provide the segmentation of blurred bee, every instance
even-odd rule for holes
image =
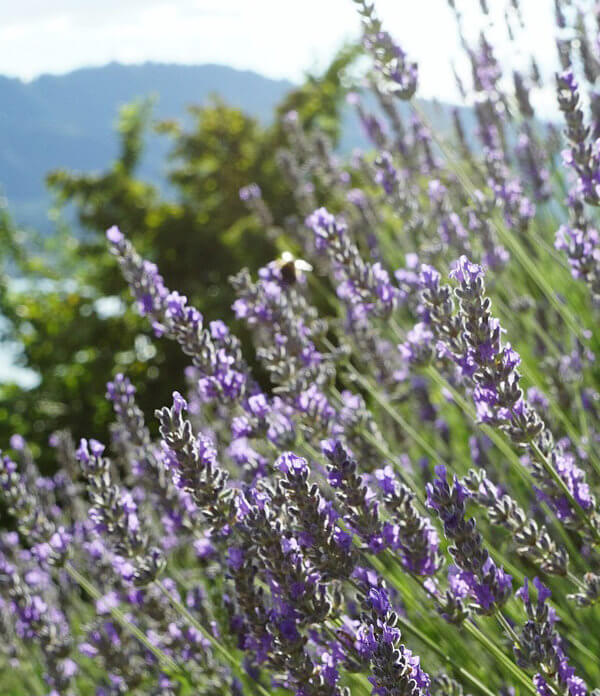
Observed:
[[[282,279],[286,285],[291,285],[295,284],[301,274],[305,272],[309,272],[313,270],[313,267],[307,262],[301,259],[296,259],[289,251],[284,251],[279,259],[276,260],[276,264],[280,271]]]

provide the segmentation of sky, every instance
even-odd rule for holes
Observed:
[[[192,64],[212,62],[255,71],[270,77],[299,81],[306,70],[323,68],[342,44],[360,36],[360,20],[351,0],[0,0],[0,74],[29,80],[43,73],[63,73],[79,67],[102,65],[114,60],[126,63],[140,63],[148,60]],[[420,64],[421,94],[454,101],[457,96],[451,70],[451,59],[461,60],[453,16],[445,0],[376,0],[377,10],[387,29]],[[537,48],[543,66],[549,56],[554,56],[552,0],[521,0],[529,25],[523,46]],[[481,25],[478,0],[456,0],[464,15],[467,31],[474,34]],[[500,39],[500,52],[518,63],[521,57],[504,37]],[[491,4],[501,17],[510,0],[492,0]]]

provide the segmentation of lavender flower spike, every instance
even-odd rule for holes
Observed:
[[[584,696],[588,693],[586,684],[580,677],[576,676],[574,668],[569,665],[560,636],[555,628],[556,616],[554,609],[548,606],[547,601],[551,595],[550,590],[534,577],[533,584],[537,592],[537,598],[534,602],[531,591],[527,578],[522,588],[515,593],[524,603],[528,618],[523,628],[518,646],[514,648],[517,663],[522,667],[540,670],[532,679],[539,694],[543,696],[554,693],[563,693],[572,696]]]
[[[433,576],[437,571],[441,563],[441,558],[439,552],[439,537],[429,518],[425,515],[420,514],[414,502],[415,495],[408,487],[398,481],[389,466],[384,469],[375,471],[375,476],[379,479],[384,495],[384,503],[387,510],[392,517],[394,524],[385,523],[384,528],[384,536],[389,539],[391,548],[400,555],[403,566],[411,573],[422,576]]]
[[[383,529],[379,514],[377,503],[368,497],[367,491],[358,472],[357,462],[351,458],[341,442],[337,441],[333,443],[327,443],[323,450],[329,461],[328,468],[328,480],[342,506],[342,515],[352,531],[356,532],[367,546],[373,551],[379,551],[383,546]]]
[[[143,528],[137,514],[137,506],[131,494],[113,483],[111,472],[110,461],[103,456],[105,447],[99,441],[82,439],[76,454],[87,480],[89,494],[92,505],[90,516],[97,534],[109,540],[115,552],[134,563],[134,572],[123,579],[133,580],[135,584],[144,585],[155,580],[164,567],[164,557],[158,548],[149,546],[147,534]]]
[[[582,527],[582,519],[575,506],[589,513],[596,511],[596,501],[585,481],[585,474],[577,465],[574,456],[565,454],[562,447],[554,443],[552,435],[536,411],[524,397],[519,385],[520,375],[517,369],[521,358],[509,343],[503,344],[501,337],[503,330],[498,319],[491,316],[491,300],[485,296],[484,270],[463,255],[455,264],[450,274],[459,284],[454,293],[459,301],[459,310],[456,314],[451,288],[439,284],[439,275],[422,274],[423,291],[422,300],[427,311],[433,333],[459,367],[463,375],[474,383],[473,395],[479,421],[487,423],[502,430],[527,453],[524,461],[528,462],[539,487],[538,496],[551,505],[558,518],[575,527]],[[593,529],[599,524],[595,513],[586,525]]]
[[[368,679],[373,686],[372,694],[383,696],[430,696],[430,676],[420,667],[420,659],[401,642],[401,631],[397,628],[398,616],[392,609],[386,588],[382,585],[371,588],[364,603],[367,608],[362,615],[354,646],[362,658],[369,659],[373,673]]]
[[[321,496],[317,484],[310,484],[308,480],[309,469],[306,460],[295,455],[290,451],[280,456],[275,463],[275,467],[284,475],[278,485],[288,504],[290,514],[298,526],[297,534],[302,541],[305,556],[311,561],[324,578],[335,578],[342,579],[350,576],[357,560],[356,552],[352,544],[352,535],[346,532],[330,519],[324,500]]]
[[[386,317],[390,315],[397,305],[399,298],[399,290],[392,284],[387,272],[380,263],[370,264],[363,260],[357,247],[351,239],[346,225],[341,219],[337,219],[324,208],[320,208],[307,218],[306,224],[315,234],[315,244],[318,251],[326,251],[342,281],[338,288],[338,296],[345,301],[361,316],[373,314]]]
[[[591,292],[592,299],[596,307],[600,307],[600,236],[595,228],[590,223],[584,213],[582,201],[573,195],[569,197],[569,210],[571,219],[571,223],[561,225],[556,235],[555,242],[555,248],[566,253],[573,278],[585,282]]]
[[[186,400],[177,392],[173,392],[173,406],[154,411],[158,420],[166,467],[172,470],[175,483],[190,494],[203,514],[215,528],[220,529],[227,524],[233,511],[230,505],[231,492],[226,488],[228,474],[218,466],[217,453],[211,440],[204,436],[196,436],[189,420],[183,416],[188,406]]]
[[[363,19],[365,30],[365,46],[374,58],[376,71],[381,75],[382,81],[380,88],[383,92],[405,100],[410,100],[416,92],[418,81],[418,65],[407,60],[407,56],[400,46],[396,44],[388,32],[383,30],[381,22],[376,16],[374,10],[374,4],[370,4],[365,0],[353,0],[358,6],[358,11]]]
[[[487,510],[491,524],[500,525],[510,530],[513,540],[517,547],[517,553],[537,564],[544,572],[563,576],[567,574],[569,558],[565,548],[556,544],[551,537],[546,527],[527,515],[514,499],[503,493],[487,478],[485,469],[478,470],[471,470],[462,480],[461,484],[467,488],[473,501]]]
[[[209,328],[205,328],[202,314],[188,303],[187,298],[176,292],[170,292],[154,264],[142,259],[131,244],[117,228],[113,227],[106,233],[111,246],[111,251],[117,258],[126,281],[138,302],[140,313],[149,317],[156,333],[177,341],[185,354],[190,356],[202,375],[198,387],[208,397],[219,397],[226,401],[235,401],[241,399],[245,393],[249,377],[248,369],[242,357],[239,341],[230,333],[217,340],[214,339]]]
[[[505,573],[502,567],[496,565],[483,545],[481,534],[477,531],[474,519],[465,519],[466,511],[466,500],[470,497],[470,493],[455,476],[452,485],[448,485],[446,468],[442,465],[436,467],[436,477],[433,482],[427,485],[427,503],[430,508],[436,510],[443,524],[446,537],[454,543],[448,549],[456,564],[462,570],[461,579],[467,584],[474,602],[474,609],[480,614],[492,614],[506,602],[512,593],[511,576]]]
[[[585,126],[583,113],[579,100],[579,88],[571,68],[557,77],[558,104],[565,117],[566,123],[566,134],[571,147],[562,154],[566,165],[574,170],[578,178],[578,192],[588,204],[596,206],[600,205],[600,155],[597,148],[588,141],[589,135],[589,128]]]

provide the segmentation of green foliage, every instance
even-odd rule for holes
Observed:
[[[69,426],[75,438],[90,433],[103,438],[109,423],[109,409],[104,398],[105,384],[116,371],[126,371],[138,386],[141,408],[168,401],[173,387],[182,387],[185,361],[179,351],[161,341],[149,342],[145,325],[133,310],[118,269],[106,251],[104,231],[116,223],[146,257],[158,260],[167,285],[185,293],[210,321],[228,313],[233,297],[227,278],[245,265],[255,269],[278,254],[254,216],[249,214],[237,191],[244,185],[256,181],[277,219],[283,219],[294,210],[292,197],[277,167],[276,153],[286,142],[285,131],[277,119],[268,127],[216,98],[207,106],[189,108],[190,125],[168,120],[152,126],[170,140],[167,193],[138,178],[137,172],[152,114],[152,102],[144,101],[122,107],[119,120],[120,154],[111,167],[101,173],[54,171],[46,178],[61,210],[75,214],[83,232],[77,239],[68,228],[60,230],[50,241],[21,240],[4,210],[0,232],[11,275],[20,276],[20,283],[1,283],[0,312],[8,321],[4,337],[23,346],[20,361],[40,375],[39,385],[26,391],[8,383],[0,388],[0,440],[6,442],[12,432],[20,431],[37,452],[53,430]],[[303,125],[323,127],[334,139],[339,134],[339,110],[345,90],[339,72],[356,58],[356,50],[343,50],[322,77],[309,76],[304,84],[291,92],[277,110],[277,116],[296,110]]]

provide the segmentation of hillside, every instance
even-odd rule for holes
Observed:
[[[152,95],[156,98],[155,114],[158,118],[182,117],[188,104],[205,102],[214,94],[262,120],[269,119],[275,105],[291,86],[289,82],[272,80],[248,71],[240,71],[217,65],[187,66],[149,63],[131,66],[113,63],[103,67],[82,69],[60,76],[42,76],[29,83],[0,76],[0,189],[8,199],[10,207],[19,223],[47,227],[46,211],[50,200],[45,190],[44,177],[49,170],[60,167],[82,170],[93,170],[105,167],[116,154],[117,140],[114,134],[114,125],[119,105]],[[142,167],[142,174],[154,181],[161,181],[166,143],[157,136],[150,136]]]
[[[212,64],[192,66],[152,63],[129,65],[112,63],[102,67],[80,69],[64,75],[45,75],[27,83],[0,75],[0,192],[7,197],[10,209],[17,222],[48,232],[53,228],[47,215],[51,200],[44,183],[45,176],[51,169],[60,168],[91,171],[105,168],[116,155],[118,142],[114,130],[119,106],[134,100],[151,96],[155,99],[155,118],[185,118],[186,105],[206,103],[213,94],[265,122],[272,118],[274,108],[293,85],[287,81],[270,79],[255,73]],[[164,180],[168,140],[150,132],[141,166],[140,176],[160,185]],[[343,120],[342,151],[349,152],[356,147],[367,145],[355,112],[349,106]],[[450,122],[450,106],[421,102],[438,133],[448,130]],[[465,109],[468,127],[472,127],[473,114]]]

